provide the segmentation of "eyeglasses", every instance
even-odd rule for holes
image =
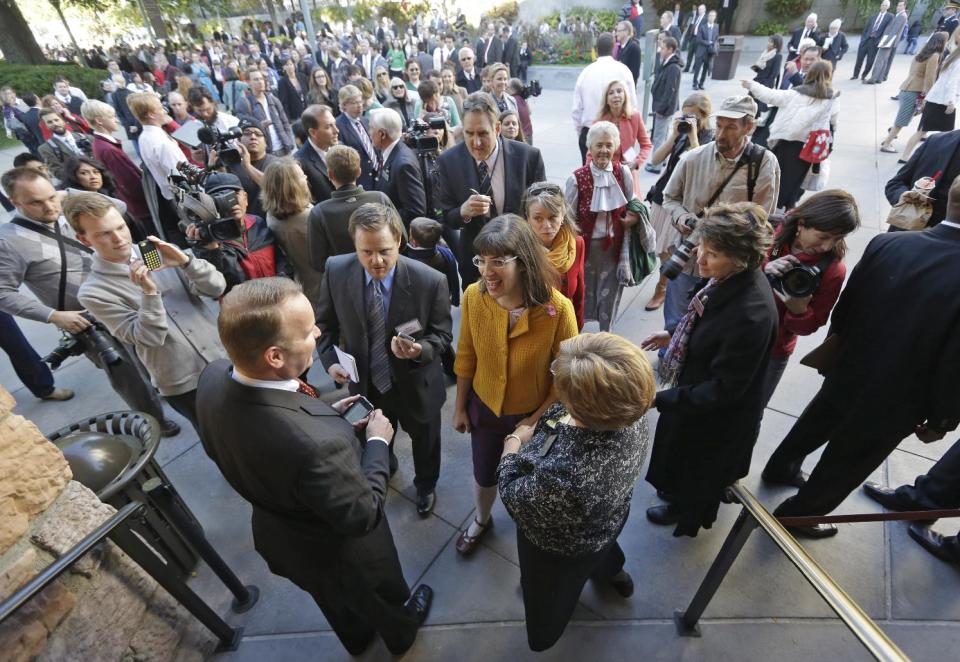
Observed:
[[[490,268],[498,270],[505,268],[506,265],[517,260],[519,256],[513,256],[506,258],[497,258],[485,259],[480,256],[475,256],[470,260],[476,268]]]
[[[558,194],[562,192],[558,184],[548,182],[538,182],[528,187],[528,194],[532,196],[542,193],[547,192]]]
[[[401,85],[395,85],[391,86],[393,90],[394,89],[405,89],[405,85]]]

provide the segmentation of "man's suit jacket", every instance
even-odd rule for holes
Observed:
[[[452,343],[452,323],[447,279],[443,274],[415,260],[400,255],[395,269],[386,320],[386,348],[393,377],[393,386],[405,409],[415,420],[426,422],[436,415],[446,399],[446,387],[440,357]],[[371,370],[365,298],[366,272],[355,255],[339,255],[328,260],[317,308],[317,324],[322,333],[317,342],[318,355],[326,369],[339,362],[333,346],[338,346],[356,359],[359,382],[349,384],[350,393],[369,394],[372,388],[370,381]],[[423,349],[419,361],[398,359],[389,348],[396,327],[416,318],[423,330],[413,335]]]
[[[327,259],[333,256],[355,252],[355,245],[348,229],[349,220],[354,211],[363,204],[375,203],[393,207],[391,200],[380,191],[364,191],[361,186],[347,185],[333,191],[329,199],[315,205],[311,210],[307,220],[308,251],[311,264],[317,271],[324,272]]]
[[[63,181],[62,166],[69,158],[80,155],[78,152],[74,151],[70,145],[54,134],[50,139],[40,145],[38,148],[39,155],[46,164],[54,176]]]
[[[419,162],[415,153],[401,140],[395,145],[377,178],[376,189],[387,195],[399,213],[404,224],[408,228],[413,219],[426,214],[426,195]]]
[[[339,143],[353,148],[359,153],[361,165],[361,176],[356,182],[368,190],[373,190],[375,180],[374,175],[376,164],[371,161],[352,119],[347,113],[343,112],[336,119],[336,125],[339,132]],[[361,117],[360,121],[364,130],[368,131],[366,120]]]
[[[791,37],[788,43],[788,59],[793,59],[797,57],[799,53],[799,46],[805,27],[801,26],[792,32]],[[822,45],[823,41],[823,36],[816,28],[807,35],[807,36],[815,41],[817,45]]]
[[[315,204],[322,202],[330,198],[332,192],[335,188],[329,178],[327,172],[327,167],[320,155],[309,141],[304,143],[295,154],[295,159],[299,162],[307,177],[312,199]]]
[[[640,76],[641,58],[641,48],[638,42],[635,38],[630,38],[621,48],[617,58],[622,63],[630,70],[633,78],[635,84]]]
[[[862,40],[867,39],[874,31],[874,27],[880,14],[879,11],[878,13],[870,16],[868,21],[864,25],[861,37]],[[888,25],[893,19],[894,15],[889,11],[887,11],[884,16],[875,32],[877,41],[884,33]]]
[[[883,48],[895,48],[899,42],[900,38],[904,31],[907,25],[909,16],[905,11],[894,16],[887,24],[882,34],[879,45]]]
[[[468,93],[472,93],[481,90],[482,82],[479,75],[479,70],[478,66],[474,66],[474,74],[472,79],[467,79],[465,72],[460,68],[458,68],[456,78],[456,84],[460,87],[466,89]]]
[[[700,15],[692,12],[684,34],[684,42],[682,46],[685,48],[696,44],[697,34],[698,34],[700,25],[705,25],[707,20],[706,14]]]
[[[517,75],[519,64],[519,45],[516,39],[511,35],[504,43],[501,57],[501,61],[508,66],[512,77]]]
[[[492,39],[489,49],[489,53],[485,54],[487,47],[487,39],[478,40],[475,56],[476,56],[475,66],[480,69],[490,64],[501,61],[503,50],[503,43],[496,34],[489,39]]]
[[[887,183],[885,187],[885,195],[891,205],[897,204],[902,193],[913,188],[914,182],[923,177],[933,177],[937,172],[941,173],[931,194],[933,211],[928,222],[928,227],[938,224],[945,218],[949,189],[954,179],[960,175],[960,129],[952,131],[933,134],[916,149],[911,157]]]
[[[960,229],[941,224],[921,232],[884,233],[871,240],[849,278],[832,315],[830,331],[841,339],[837,364],[827,371],[821,392],[843,412],[859,411],[863,420],[883,429],[901,429],[908,435],[916,425],[928,420],[930,428],[951,432],[960,422],[960,390],[956,386],[956,366],[960,364],[960,300],[954,288],[936,285],[960,283]]]
[[[435,206],[442,212],[443,222],[452,228],[460,230],[460,243],[457,256],[464,288],[477,280],[479,273],[470,261],[474,254],[473,242],[487,219],[476,218],[465,224],[460,214],[460,207],[471,195],[470,189],[478,189],[480,184],[475,160],[463,142],[443,152],[437,160],[437,176],[434,189]],[[504,167],[504,207],[497,210],[499,214],[511,213],[523,214],[522,202],[525,191],[532,183],[546,180],[544,163],[540,151],[536,148],[517,141],[501,139],[500,146]]]
[[[719,26],[716,22],[711,26],[705,21],[701,23],[697,36],[697,45],[696,52],[697,56],[702,58],[707,55],[714,56],[717,51],[717,41],[719,37]]]
[[[288,578],[304,589],[324,597],[332,608],[350,598],[342,593],[358,568],[376,567],[379,556],[395,552],[383,508],[389,472],[389,450],[383,442],[360,443],[351,426],[323,401],[295,392],[245,386],[233,380],[230,362],[222,360],[211,363],[201,374],[197,391],[199,429],[204,448],[233,488],[251,504],[254,545],[274,573]]]
[[[44,142],[43,134],[40,128],[39,109],[35,107],[31,107],[23,116],[23,123],[35,138],[37,146],[38,145]]]

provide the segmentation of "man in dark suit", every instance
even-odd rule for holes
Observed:
[[[960,10],[960,4],[953,2],[948,2],[943,9],[943,12],[939,20],[935,31],[941,31],[950,34],[960,25],[960,17],[958,17],[958,10]]]
[[[388,196],[407,229],[413,219],[427,214],[425,188],[422,174],[417,156],[402,140],[403,123],[399,113],[392,109],[385,108],[372,111],[369,122],[371,136],[374,146],[381,152],[381,161],[378,168],[376,188]]]
[[[496,32],[494,24],[491,22],[486,25],[485,37],[477,41],[476,53],[477,59],[477,66],[481,69],[495,62],[501,62],[503,51],[503,44]]]
[[[348,230],[349,221],[353,212],[363,204],[375,203],[393,206],[391,200],[381,191],[366,191],[355,183],[361,172],[359,155],[354,149],[345,145],[336,145],[327,150],[328,177],[334,189],[329,198],[317,204],[312,208],[307,221],[308,255],[314,268],[323,273],[328,257],[355,252],[353,239]]]
[[[800,44],[804,39],[813,39],[818,45],[822,45],[823,39],[818,29],[817,22],[818,18],[816,14],[810,13],[806,19],[804,25],[794,30],[788,43],[787,56],[787,60],[794,60],[799,56]]]
[[[635,85],[639,77],[641,65],[641,48],[633,33],[633,27],[630,21],[621,21],[616,25],[615,34],[616,40],[620,45],[620,49],[617,55],[617,60],[626,66],[631,72]]]
[[[960,175],[960,129],[952,131],[939,133],[932,135],[916,149],[911,157],[887,183],[885,187],[885,195],[890,205],[895,205],[901,201],[902,196],[914,188],[914,182],[923,177],[934,177],[939,171],[935,186],[930,195],[932,199],[932,213],[927,225],[931,227],[939,223],[946,217],[948,192],[954,179]]]
[[[832,314],[830,336],[836,336],[831,359],[821,370],[826,375],[822,387],[769,460],[763,474],[765,481],[801,487],[798,493],[781,504],[773,514],[783,517],[827,514],[835,508],[880,465],[902,440],[913,434],[926,444],[938,440],[960,424],[960,389],[956,389],[956,366],[960,364],[960,300],[952,287],[934,287],[932,283],[960,283],[960,179],[950,186],[946,220],[923,232],[889,233],[873,238],[852,273]],[[837,534],[835,525],[820,525],[798,528],[797,533],[815,538]],[[799,469],[805,457],[826,443],[822,456],[808,479]]]
[[[45,126],[51,131],[52,137],[38,147],[39,155],[47,165],[51,173],[61,180],[65,179],[62,167],[66,161],[72,157],[89,155],[89,139],[82,135],[75,135],[67,128],[61,116],[55,111],[51,109],[46,109],[41,112],[40,117]],[[88,145],[86,149],[81,146]]]
[[[457,85],[466,89],[471,94],[480,90],[482,85],[474,51],[468,47],[462,47],[458,53],[458,60],[460,65],[457,71],[456,80]]]
[[[371,140],[366,119],[362,117],[363,107],[363,100],[359,89],[352,85],[347,85],[339,90],[339,100],[342,113],[335,120],[338,131],[338,138],[341,143],[353,147],[360,154],[362,175],[357,182],[367,190],[373,190],[375,186],[375,173],[378,156]]]
[[[889,0],[883,0],[878,13],[867,20],[862,31],[860,43],[858,47],[854,70],[851,80],[859,78],[866,79],[872,68],[878,51],[880,39],[889,24],[893,19],[893,15],[888,11],[890,4]],[[863,65],[862,77],[860,71]]]
[[[308,107],[301,116],[301,122],[308,135],[308,139],[294,155],[307,177],[312,199],[315,204],[329,199],[334,188],[327,174],[326,151],[337,143],[339,133],[335,119],[330,109],[323,105],[315,104]]]
[[[738,0],[719,0],[718,24],[722,34],[731,34],[733,28],[732,26],[734,17],[738,4]]]
[[[440,359],[453,340],[448,285],[443,274],[417,261],[400,255],[400,244],[405,231],[394,208],[376,204],[364,204],[353,213],[349,227],[357,253],[329,258],[317,308],[317,323],[323,333],[317,343],[318,354],[329,375],[340,384],[349,384],[351,393],[364,395],[378,408],[382,410],[395,428],[398,422],[412,439],[418,514],[425,518],[435,505],[435,486],[439,476],[441,453],[441,409],[447,395]],[[351,382],[350,375],[338,358],[335,347],[355,357],[358,382]],[[391,474],[398,463],[391,455]]]
[[[504,26],[501,31],[501,40],[503,44],[502,56],[500,61],[509,67],[511,77],[518,76],[520,60],[519,55],[519,45],[516,38],[512,36],[509,27]]]
[[[718,50],[719,28],[716,22],[716,13],[713,9],[707,13],[707,20],[701,24],[696,37],[697,44],[693,74],[693,90],[703,90],[705,80],[712,67],[712,62]]]
[[[690,17],[683,39],[684,39],[682,48],[686,48],[687,56],[684,72],[691,71],[697,47],[697,36],[700,26],[706,21],[706,7],[703,3],[697,6],[696,13]]]
[[[392,426],[380,410],[371,411],[362,434],[340,416],[356,398],[349,397],[330,406],[318,399],[316,391],[297,377],[309,369],[319,333],[312,308],[296,283],[283,277],[250,280],[232,289],[222,300],[218,324],[222,342],[233,364],[223,359],[210,364],[202,373],[196,394],[203,447],[233,488],[252,505],[253,544],[272,572],[284,577],[311,594],[345,648],[354,656],[361,654],[379,633],[392,653],[399,656],[412,645],[429,608],[433,590],[422,584],[412,595],[404,578],[383,506],[386,497]]]
[[[539,150],[522,142],[500,139],[499,113],[495,100],[488,94],[480,92],[469,95],[463,105],[463,142],[443,152],[437,161],[437,179],[435,183],[435,206],[442,214],[442,220],[449,227],[461,230],[457,256],[464,289],[479,278],[479,272],[471,261],[474,256],[473,242],[483,225],[490,219],[504,213],[522,214],[522,200],[526,190],[533,183],[545,180],[545,167]]]
[[[665,11],[660,15],[660,30],[658,36],[658,41],[663,36],[668,36],[672,37],[677,41],[678,49],[682,38],[682,34],[679,27],[676,24],[673,12]]]

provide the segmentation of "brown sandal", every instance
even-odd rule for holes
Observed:
[[[473,553],[480,540],[493,526],[492,516],[485,525],[474,519],[475,523],[482,528],[476,536],[467,535],[470,529],[469,525],[460,535],[456,543],[456,549],[458,553],[464,556],[468,556]]]

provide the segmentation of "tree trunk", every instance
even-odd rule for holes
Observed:
[[[21,64],[43,64],[47,62],[46,58],[18,7],[15,0],[0,0],[0,42],[5,60],[10,63]]]
[[[264,3],[270,15],[273,26],[275,31],[278,23],[276,7],[273,0],[264,0]]]
[[[152,27],[153,34],[155,39],[168,40],[169,36],[163,18],[163,14],[157,4],[156,0],[140,0],[141,9],[149,21],[149,26],[144,27]]]
[[[78,61],[83,64],[82,52],[63,14],[60,0],[50,0],[51,4],[54,8],[57,14],[66,30],[74,48],[77,53]]]

